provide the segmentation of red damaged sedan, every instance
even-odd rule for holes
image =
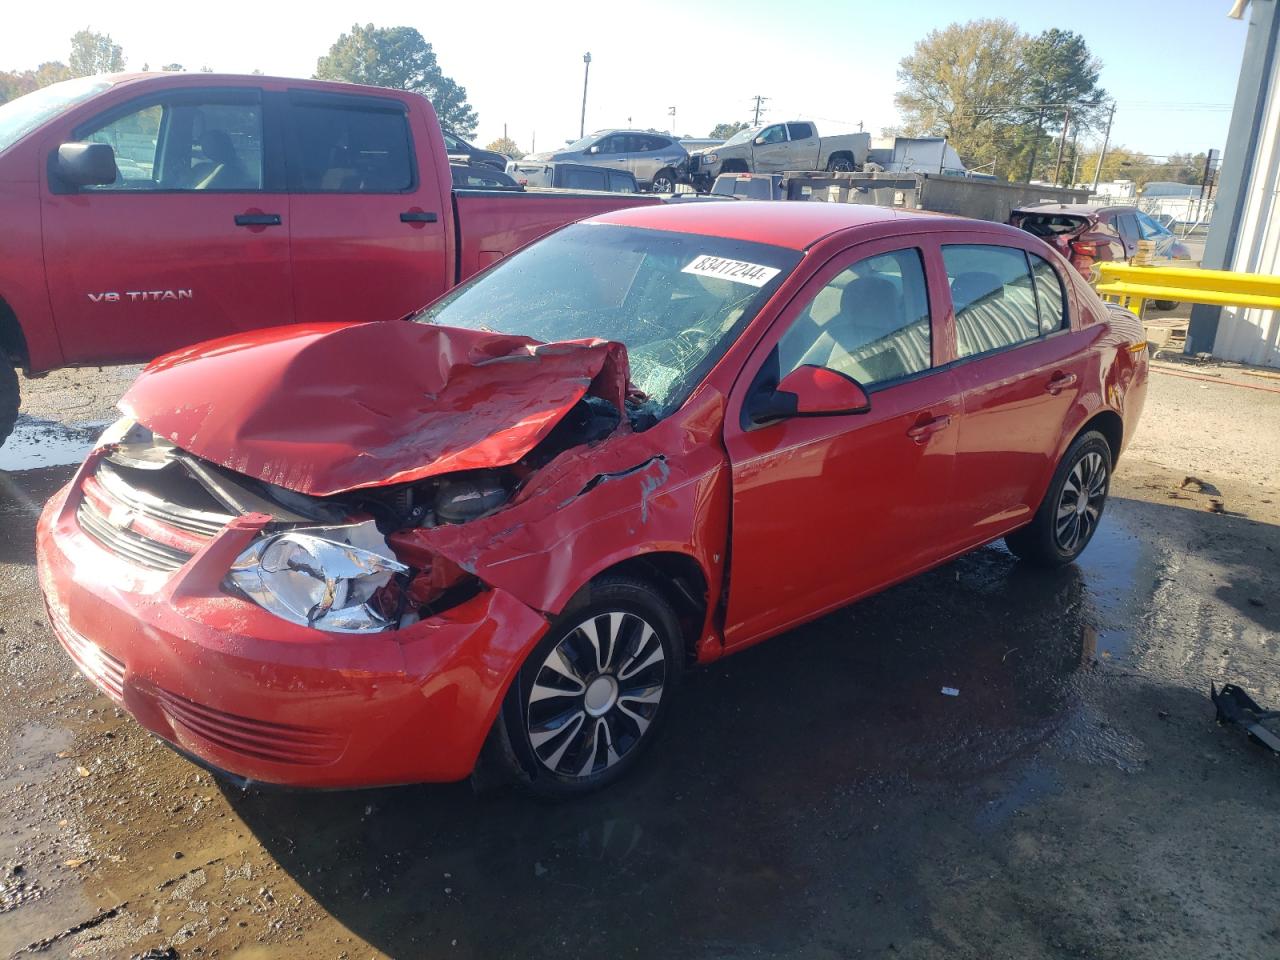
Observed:
[[[483,752],[536,792],[561,796],[600,786],[624,774],[663,723],[682,671],[751,645],[1001,537],[1027,562],[1067,564],[1089,544],[1103,513],[1112,468],[1140,417],[1148,371],[1141,326],[1131,314],[1106,306],[1060,256],[1030,234],[1002,225],[843,204],[745,202],[633,208],[567,227],[500,262],[405,322],[287,326],[209,342],[154,361],[120,402],[123,414],[39,521],[39,573],[54,630],[82,672],[145,726],[201,762],[246,780],[328,787],[462,779]]]

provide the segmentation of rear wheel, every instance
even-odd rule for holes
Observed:
[[[838,155],[833,157],[828,161],[827,170],[830,172],[853,172],[855,168],[853,159],[847,155]]]
[[[669,169],[663,169],[656,174],[653,179],[650,186],[650,192],[655,193],[674,193],[676,184],[676,177],[674,172]]]
[[[4,443],[12,431],[18,415],[20,403],[20,390],[16,369],[4,358],[0,358],[0,446]]]
[[[1044,499],[1031,523],[1005,537],[1006,544],[1013,553],[1023,559],[1042,566],[1055,567],[1072,562],[1081,554],[1092,538],[1101,519],[1109,489],[1112,461],[1110,446],[1101,433],[1091,430],[1077,437],[1060,463]]]
[[[682,672],[684,653],[678,622],[669,604],[645,582],[629,577],[605,577],[593,583],[585,601],[565,610],[525,662],[505,700],[501,720],[518,769],[513,771],[529,790],[548,798],[565,798],[599,789],[624,775],[659,731]]]

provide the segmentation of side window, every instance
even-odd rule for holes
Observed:
[[[409,189],[414,185],[413,162],[407,119],[398,104],[388,108],[331,103],[294,102],[289,109],[296,159],[290,171],[293,188],[306,192],[367,193],[398,193]]]
[[[927,290],[920,252],[913,248],[877,255],[856,262],[823,287],[783,335],[778,345],[779,373],[784,377],[802,364],[818,365],[837,371],[868,387],[927,370],[931,365],[931,332]]]
[[[629,193],[636,193],[634,178],[623,173],[615,172],[610,172],[608,176],[609,184],[609,189],[612,192]]]
[[[1047,261],[1033,254],[1028,254],[1031,263],[1039,315],[1041,334],[1049,334],[1068,326],[1063,289],[1058,273]]]
[[[612,135],[601,139],[597,144],[599,154],[614,154],[624,152],[623,138],[618,135]]]
[[[456,138],[447,132],[443,132],[443,136],[448,153],[458,154],[467,152],[465,146]]]
[[[563,187],[573,189],[606,190],[605,171],[579,168],[571,168],[564,171]]]
[[[788,123],[788,128],[791,141],[807,139],[814,136],[812,125],[808,123]]]
[[[117,178],[114,183],[83,188],[100,192],[149,190],[172,191],[258,191],[263,185],[262,111],[256,92],[247,96],[222,98],[182,95],[148,105],[94,127],[83,128],[75,134],[79,140],[110,144],[116,157]]]
[[[1041,333],[1036,291],[1028,263],[1028,256],[1022,249],[990,245],[943,245],[942,253],[955,311],[957,355],[962,358],[1000,349],[1038,338]]]
[[[1146,216],[1140,212],[1137,216],[1138,227],[1142,239],[1154,240],[1158,239],[1170,232],[1165,227]]]
[[[787,137],[785,124],[778,124],[767,128],[760,134],[759,138],[766,144],[771,144],[785,142]]]
[[[654,136],[646,136],[636,138],[642,141],[642,149],[646,151],[659,151],[667,149],[672,146],[672,142],[669,138]]]
[[[1097,231],[1115,239],[1119,240],[1120,237],[1114,223],[1110,218],[1104,217],[1099,217],[1095,227]]]

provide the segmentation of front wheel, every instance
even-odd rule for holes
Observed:
[[[651,183],[650,192],[655,193],[674,193],[676,185],[676,178],[674,172],[669,169],[663,169],[656,174]]]
[[[18,416],[20,404],[20,389],[16,370],[6,358],[0,357],[0,446],[4,443],[12,431]]]
[[[1004,537],[1006,544],[1014,554],[1025,560],[1046,567],[1062,566],[1075,560],[1089,543],[1101,519],[1109,489],[1112,461],[1111,448],[1101,433],[1091,430],[1077,437],[1060,463],[1044,499],[1030,524]]]
[[[593,583],[585,599],[564,612],[526,660],[504,702],[501,720],[518,769],[512,771],[530,791],[548,798],[566,798],[599,789],[624,775],[659,731],[682,672],[684,653],[678,621],[669,604],[645,582],[629,577],[605,577]]]

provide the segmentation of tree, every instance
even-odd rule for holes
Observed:
[[[711,138],[726,140],[750,126],[745,122],[733,122],[731,123],[719,123],[711,130],[707,137]]]
[[[71,78],[70,69],[64,64],[56,60],[40,64],[35,70],[0,72],[0,103],[19,97],[45,86]]]
[[[503,154],[517,160],[521,159],[525,154],[518,147],[514,140],[507,137],[501,137],[496,139],[487,145],[486,149]]]
[[[1152,179],[1160,179],[1149,176],[1150,158],[1144,154],[1116,144],[1108,149],[1099,178],[1102,183],[1120,179],[1133,180],[1140,186]],[[1081,179],[1092,182],[1098,159],[1098,151],[1094,149],[1082,153],[1079,167]]]
[[[71,52],[69,60],[69,69],[73,77],[91,76],[97,74],[118,72],[124,70],[125,62],[121,46],[114,43],[109,35],[95,32],[87,27],[73,35],[71,39]]]
[[[332,45],[328,54],[319,58],[315,75],[317,79],[341,80],[421,93],[431,100],[442,124],[465,137],[473,136],[478,117],[466,100],[466,89],[442,73],[433,48],[416,29],[409,27],[376,28],[372,23],[362,26],[356,24]]]
[[[1002,19],[980,19],[929,32],[900,63],[898,76],[903,85],[894,97],[909,135],[945,136],[954,148],[973,165],[994,162],[998,176],[1007,176],[1011,172],[1005,147],[1017,124],[1013,108],[1025,102],[1027,38],[1011,23]]]
[[[1012,150],[1026,159],[1025,179],[1032,179],[1038,159],[1046,146],[1051,146],[1053,131],[1061,134],[1068,104],[1072,106],[1072,132],[1087,130],[1096,125],[1102,113],[1101,102],[1107,94],[1098,86],[1101,64],[1090,52],[1083,37],[1073,32],[1052,28],[1029,40],[1025,52],[1027,108],[1023,121],[1022,142],[1012,145]]]

